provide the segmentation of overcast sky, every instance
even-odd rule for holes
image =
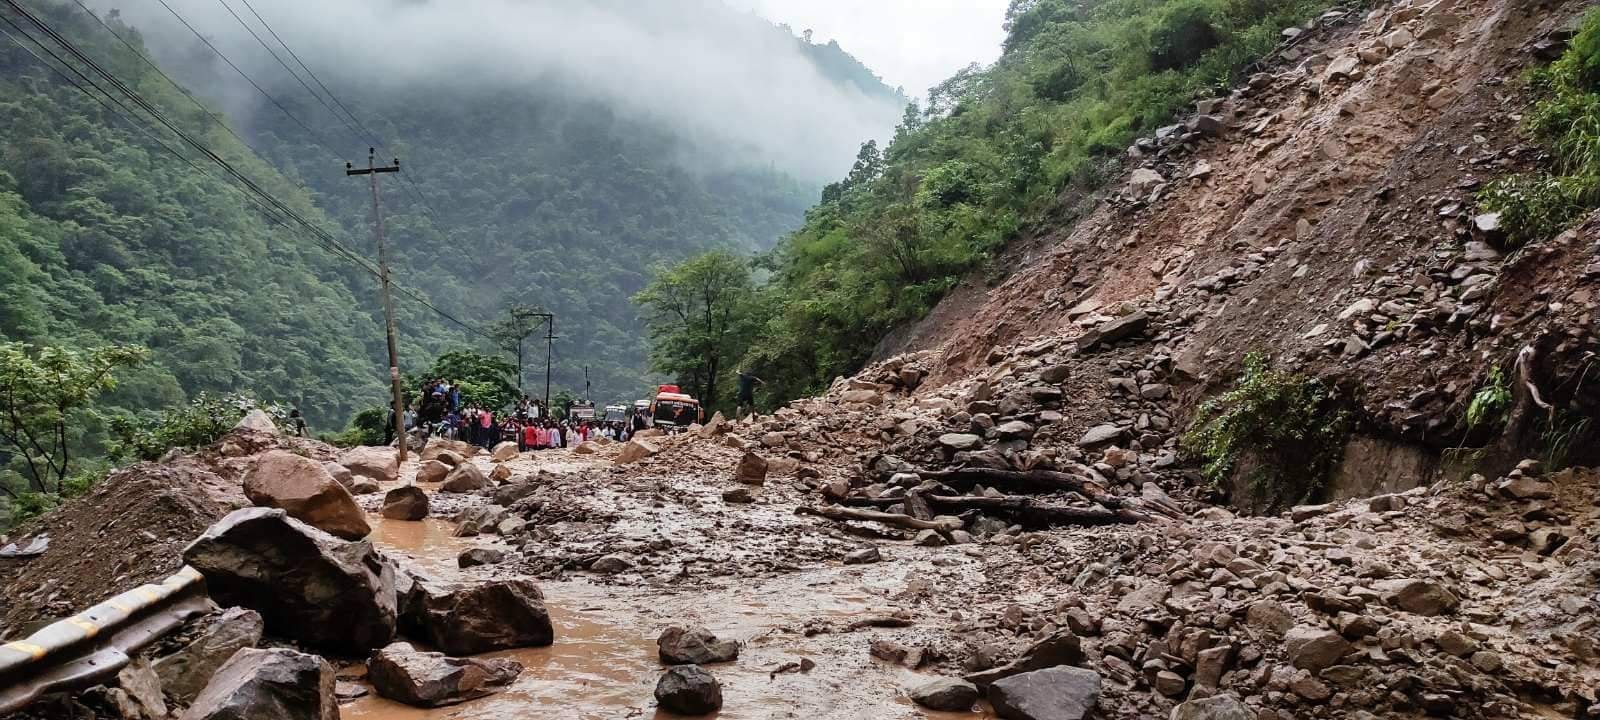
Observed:
[[[751,10],[776,23],[787,23],[798,33],[808,28],[815,31],[814,42],[838,41],[840,45],[885,79],[890,86],[903,86],[909,95],[924,98],[927,89],[974,61],[987,64],[997,59],[1004,36],[1002,25],[1008,0],[726,0],[735,7]]]

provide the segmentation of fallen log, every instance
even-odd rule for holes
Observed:
[[[1149,514],[1133,508],[1081,507],[1044,503],[1030,497],[1018,496],[952,496],[930,495],[922,498],[945,512],[974,509],[1013,515],[1024,524],[1036,526],[1075,525],[1094,525],[1145,522],[1152,519]],[[852,497],[842,501],[847,505],[866,507],[880,507],[902,502],[905,498],[874,498]]]
[[[974,467],[934,471],[921,469],[915,473],[925,480],[939,481],[957,489],[968,490],[979,484],[1005,490],[1010,494],[1034,492],[1076,492],[1109,509],[1116,510],[1128,509],[1140,512],[1152,512],[1176,519],[1184,518],[1184,513],[1171,502],[1152,501],[1115,495],[1099,483],[1089,478],[1057,471],[1043,470],[1017,471]]]
[[[963,525],[962,521],[956,518],[937,518],[930,520],[919,519],[908,515],[852,508],[832,505],[818,507],[800,506],[793,511],[798,515],[812,515],[834,520],[879,522],[885,524],[919,530],[933,530],[947,532],[961,529]]]

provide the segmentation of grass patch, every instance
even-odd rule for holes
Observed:
[[[1234,498],[1235,503],[1270,510],[1315,499],[1342,458],[1343,447],[1352,428],[1352,417],[1335,393],[1315,378],[1271,369],[1266,355],[1255,351],[1246,356],[1242,375],[1231,390],[1204,403],[1182,442],[1185,450],[1203,461],[1202,475],[1219,491],[1234,486],[1238,472],[1246,472],[1248,498]]]

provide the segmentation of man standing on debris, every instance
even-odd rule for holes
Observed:
[[[754,389],[756,385],[764,385],[764,381],[743,369],[739,369],[737,383],[737,401],[735,418],[744,418],[747,407],[750,414],[754,414],[755,410],[754,403]]]

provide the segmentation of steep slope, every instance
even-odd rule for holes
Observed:
[[[1582,464],[1594,462],[1593,443],[1571,439],[1596,413],[1595,390],[1583,380],[1595,351],[1593,254],[1582,229],[1511,252],[1473,224],[1473,190],[1498,176],[1529,167],[1538,154],[1523,142],[1518,124],[1527,101],[1518,76],[1538,60],[1531,49],[1571,24],[1579,4],[1437,3],[1391,7],[1362,23],[1353,13],[1330,15],[1276,54],[1275,64],[1228,97],[1202,103],[1207,113],[1130,148],[1132,170],[1077,223],[1041,232],[1011,247],[1000,264],[1019,270],[993,287],[973,277],[887,352],[904,349],[932,350],[934,386],[963,381],[1020,349],[1060,339],[1070,356],[1072,339],[1118,315],[1142,309],[1153,318],[1148,334],[1180,383],[1173,414],[1179,428],[1195,413],[1194,403],[1233,382],[1246,352],[1265,352],[1279,368],[1314,377],[1339,390],[1357,417],[1335,490],[1359,495],[1381,485],[1425,482],[1447,448],[1466,444],[1470,451],[1445,455],[1487,462],[1490,470],[1530,453]],[[1497,373],[1514,399],[1505,414],[1506,433],[1468,425],[1466,409]],[[1077,430],[1113,421],[1121,392],[1113,382],[1110,390],[1071,398]],[[1073,361],[1083,388],[1097,388],[1122,374],[1111,360],[1090,356]]]
[[[436,301],[473,323],[487,323],[513,303],[544,307],[557,315],[556,387],[583,393],[587,366],[597,400],[632,398],[646,386],[644,333],[629,298],[643,287],[653,266],[711,248],[760,251],[797,226],[826,178],[843,171],[861,140],[888,132],[906,100],[836,45],[810,45],[783,29],[714,1],[681,0],[662,4],[497,2],[471,13],[455,13],[443,3],[355,2],[339,11],[350,25],[382,25],[413,39],[405,53],[350,54],[325,22],[307,22],[294,5],[261,9],[264,18],[340,103],[311,99],[321,88],[277,45],[274,59],[236,21],[205,1],[175,5],[295,115],[318,131],[316,136],[260,96],[240,95],[240,76],[159,8],[128,10],[160,54],[194,88],[224,105],[262,155],[318,193],[319,201],[357,237],[368,237],[369,201],[365,186],[342,176],[342,161],[376,142],[380,153],[399,156],[411,179],[390,179],[386,203],[397,268]],[[458,332],[403,337],[403,355],[421,360],[453,344],[479,342]],[[247,15],[248,23],[271,44],[266,28]],[[280,58],[304,77],[289,77]],[[359,124],[341,116],[347,107]]]
[[[201,174],[136,128],[156,127],[150,119],[129,120],[73,87],[17,43],[0,37],[0,332],[4,339],[83,346],[115,342],[145,345],[154,350],[151,364],[128,375],[107,410],[156,408],[179,403],[196,392],[253,390],[269,400],[300,403],[315,423],[333,424],[381,393],[380,376],[371,360],[381,348],[381,326],[372,318],[372,279],[299,233],[270,225],[254,206],[215,175]],[[311,221],[331,227],[305,192],[254,156],[97,24],[75,9],[35,2],[35,11],[132,87],[136,87],[179,124]],[[159,131],[167,145],[183,147],[175,136]],[[27,25],[7,9],[6,18]]]

